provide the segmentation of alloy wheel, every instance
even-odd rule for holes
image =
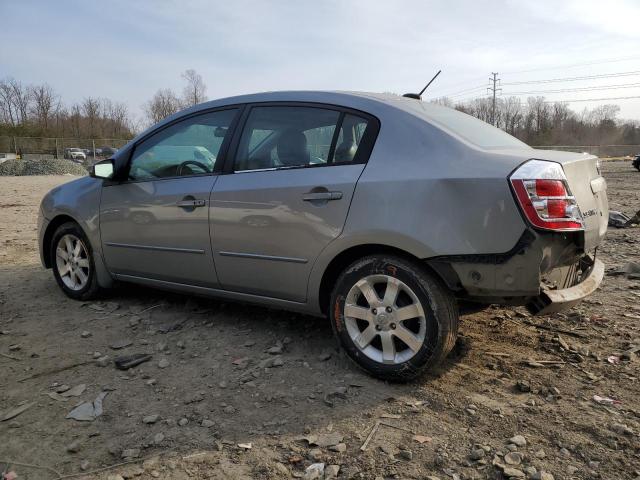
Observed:
[[[88,284],[90,273],[90,264],[88,251],[83,241],[79,238],[72,234],[66,234],[59,239],[55,252],[57,272],[65,286],[74,291],[82,290]]]
[[[364,355],[377,362],[387,364],[401,364],[413,357],[424,345],[426,334],[426,320],[424,310],[417,296],[410,287],[397,278],[381,274],[367,276],[358,281],[350,290],[345,300],[344,309],[344,319],[348,334],[353,342]]]

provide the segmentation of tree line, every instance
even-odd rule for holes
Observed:
[[[185,83],[181,98],[170,89],[160,89],[142,107],[145,115],[145,119],[135,119],[126,104],[106,98],[86,97],[82,101],[66,105],[59,94],[49,84],[26,84],[12,77],[0,79],[0,136],[68,137],[94,139],[100,138],[129,139],[144,126],[153,124],[184,108],[206,101],[206,86],[201,76],[194,70],[185,70],[182,76]]]
[[[495,111],[491,98],[478,98],[463,102],[455,102],[445,97],[434,100],[433,102],[453,108],[495,125],[528,144],[534,146],[557,145],[615,145],[622,144],[629,145],[640,144],[640,120],[618,120],[620,109],[619,105],[606,104],[577,111],[571,110],[566,102],[549,102],[542,96],[530,97],[523,101],[518,97],[496,98]]]
[[[190,68],[181,74],[184,85],[180,95],[169,88],[161,88],[143,105],[144,119],[136,119],[125,103],[106,98],[90,97],[69,105],[64,104],[59,94],[48,84],[27,85],[13,78],[0,79],[0,135],[25,136],[129,139],[144,126],[151,125],[182,109],[207,101],[207,87],[201,75]],[[432,102],[451,107],[493,124],[529,144],[535,146],[554,145],[581,145],[640,144],[640,121],[617,119],[621,108],[617,105],[607,104],[580,111],[571,110],[567,103],[546,101],[544,97],[536,96],[523,101],[517,97],[501,97],[496,99],[495,110],[491,98],[478,98],[463,102],[457,102],[443,96]]]

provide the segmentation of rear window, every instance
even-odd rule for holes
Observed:
[[[510,135],[502,130],[476,118],[450,108],[436,107],[428,111],[428,119],[450,131],[455,134],[480,147],[488,149],[495,148],[521,148],[525,147],[530,148],[527,144]]]

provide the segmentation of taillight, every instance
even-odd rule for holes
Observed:
[[[516,197],[525,215],[534,227],[547,230],[562,231],[569,231],[582,230],[584,226],[581,213],[576,201],[569,188],[565,174],[560,164],[553,162],[538,160],[531,160],[524,164],[513,173],[510,178]]]

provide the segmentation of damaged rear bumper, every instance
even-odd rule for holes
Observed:
[[[533,314],[541,315],[553,313],[570,308],[592,293],[598,288],[604,277],[604,264],[601,260],[588,258],[593,262],[590,267],[584,272],[583,277],[580,282],[568,288],[553,290],[543,288],[540,295],[534,298],[527,305],[528,310]]]

